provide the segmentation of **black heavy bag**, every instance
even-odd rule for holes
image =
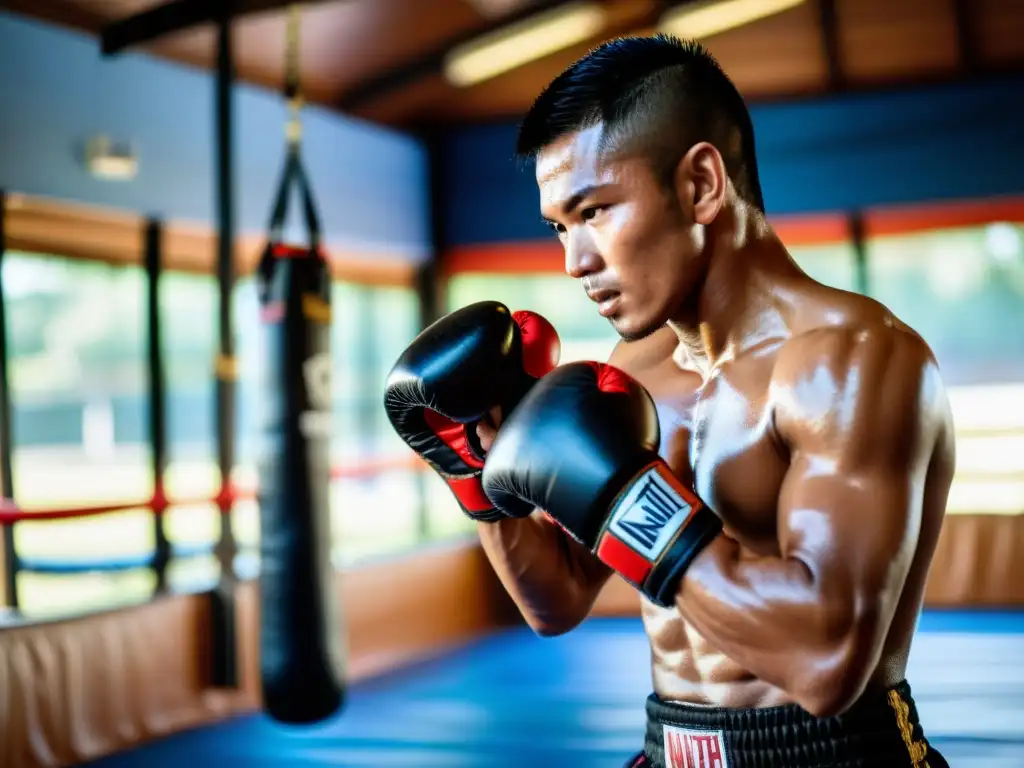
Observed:
[[[264,709],[271,718],[286,723],[313,723],[339,711],[344,701],[346,647],[343,633],[340,600],[330,558],[329,469],[329,441],[331,426],[330,274],[319,245],[319,223],[295,145],[290,150],[271,221],[271,235],[258,270],[264,349],[262,389],[263,423],[259,467],[259,502],[261,529],[260,624],[260,660]],[[310,246],[297,248],[280,242],[292,183],[298,185],[305,208]]]

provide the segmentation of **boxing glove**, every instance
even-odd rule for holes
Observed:
[[[476,423],[497,405],[506,419],[529,388],[557,365],[560,352],[559,337],[549,322],[533,312],[512,312],[500,302],[488,301],[466,306],[438,320],[418,335],[398,359],[387,378],[385,390],[385,410],[394,429],[447,483],[465,513],[473,519],[492,522],[503,517],[483,494],[480,477],[485,458],[476,434]]]
[[[640,384],[614,366],[584,362],[563,365],[539,381],[502,425],[489,452],[482,476],[483,489],[496,508],[510,515],[520,515],[525,508],[539,507],[571,536],[658,605],[672,604],[686,569],[700,551],[721,531],[721,520],[679,481],[657,453],[661,436],[654,400]]]

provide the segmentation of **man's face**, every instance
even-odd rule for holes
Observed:
[[[569,135],[545,148],[537,157],[536,172],[543,218],[550,222],[565,250],[565,267],[567,274],[582,281],[583,288],[598,305],[598,312],[609,320],[622,339],[642,338],[663,326],[692,292],[699,275],[696,229],[672,189],[657,178],[649,160],[639,156],[623,156],[601,151],[602,124]]]

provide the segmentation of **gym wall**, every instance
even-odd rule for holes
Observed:
[[[872,207],[997,197],[1024,193],[1024,144],[1020,139],[1024,116],[1024,75],[971,83],[938,85],[909,90],[857,94],[751,107],[762,186],[769,216],[785,216],[841,212]],[[444,145],[443,207],[449,247],[463,247],[486,244],[551,240],[539,217],[532,165],[513,161],[516,125],[510,123],[452,131]]]
[[[0,11],[0,188],[19,193],[103,206],[212,228],[215,210],[214,81],[210,73],[132,52],[104,59],[97,39]],[[319,201],[325,240],[333,247],[379,257],[419,260],[430,252],[426,150],[415,138],[311,106],[303,111],[303,154]],[[238,83],[234,95],[237,230],[241,233],[263,232],[283,160],[286,107],[278,93]],[[91,177],[81,162],[85,141],[96,134],[131,143],[140,158],[139,173],[133,181],[104,181]]]

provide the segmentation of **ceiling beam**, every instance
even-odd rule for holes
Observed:
[[[845,90],[847,82],[842,63],[841,49],[839,37],[839,23],[835,0],[818,0],[820,41],[826,65],[827,89],[834,92]]]
[[[446,41],[431,52],[402,63],[390,70],[357,85],[342,95],[336,105],[342,111],[353,112],[390,93],[412,84],[424,78],[442,71],[445,59],[451,50],[466,43],[537,15],[568,4],[575,0],[545,0],[532,3],[524,9],[480,27],[475,28]],[[656,23],[668,6],[681,3],[670,0],[660,0],[652,4],[652,10],[638,23],[630,26],[637,28],[647,27]],[[627,33],[626,29],[610,30],[618,34]],[[603,0],[607,4],[613,0]]]
[[[65,0],[0,0],[0,8],[15,13],[43,21],[92,33],[97,33],[105,21],[104,14]]]
[[[497,19],[451,38],[430,52],[410,59],[378,75],[361,82],[341,96],[337,105],[342,111],[354,111],[389,93],[418,81],[441,70],[445,57],[454,48],[481,36],[495,32],[509,25],[523,21],[543,12],[567,5],[575,0],[542,0],[503,18]]]
[[[971,12],[969,0],[954,0],[954,14],[959,65],[967,76],[978,74],[981,68],[980,58],[978,49],[974,18]]]
[[[216,21],[226,14],[232,19],[251,14],[278,9],[293,4],[293,0],[171,0],[136,14],[108,24],[100,30],[101,46],[103,53],[108,55],[117,53],[131,47],[151,42],[161,37],[199,25]],[[325,0],[304,0],[304,4],[311,2],[321,2]]]

